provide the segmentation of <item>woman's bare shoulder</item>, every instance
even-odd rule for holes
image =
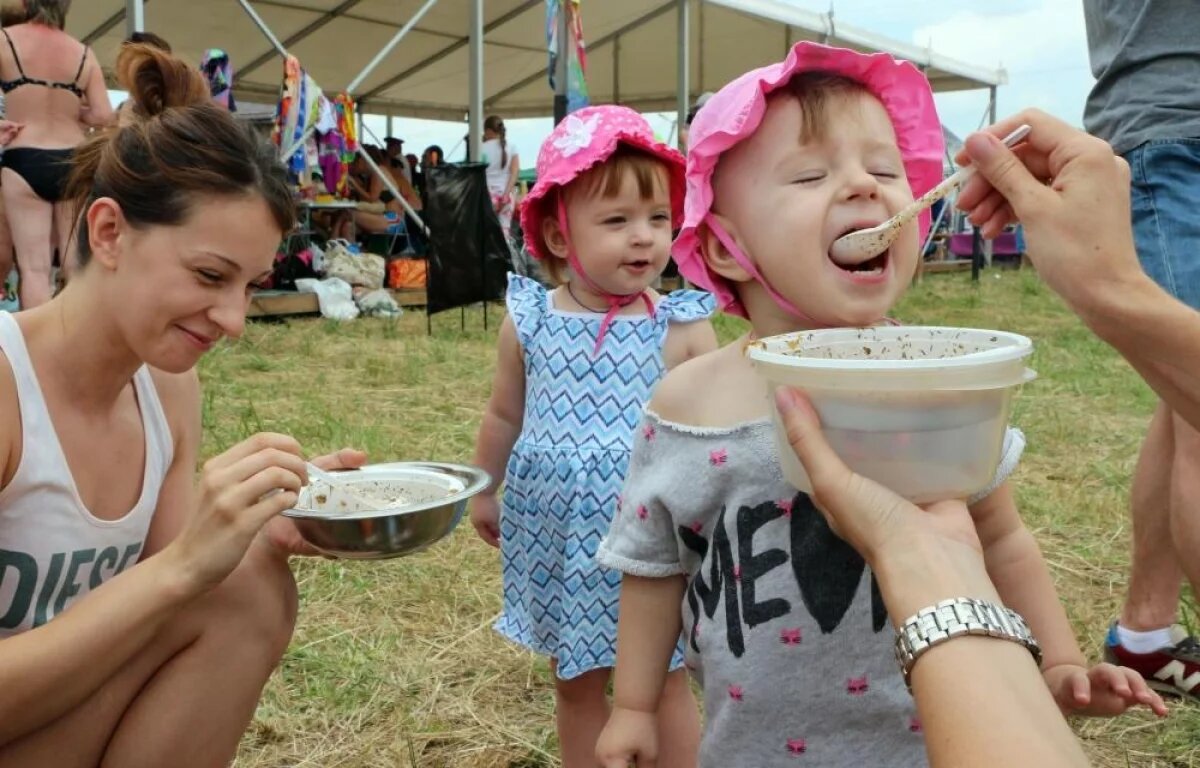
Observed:
[[[149,367],[150,374],[176,445],[186,436],[191,436],[194,440],[199,440],[201,393],[198,372],[194,369],[181,373],[172,373]]]
[[[15,473],[20,460],[21,423],[16,383],[10,363],[4,353],[0,350],[0,489],[6,487]]]

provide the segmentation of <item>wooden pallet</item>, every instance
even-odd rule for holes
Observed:
[[[969,259],[951,259],[953,260],[933,261],[924,262],[921,271],[925,274],[970,270],[973,262]]]
[[[267,290],[254,293],[247,314],[248,318],[276,317],[319,314],[319,304],[315,294],[292,291]],[[422,289],[403,289],[389,291],[401,307],[425,306],[427,302],[426,290]],[[663,278],[661,291],[666,292],[683,287],[682,281],[678,278]]]
[[[315,294],[290,291],[261,291],[253,294],[247,314],[248,318],[275,317],[298,315],[319,314],[319,303]],[[427,301],[425,289],[403,289],[389,291],[400,306],[424,306]]]

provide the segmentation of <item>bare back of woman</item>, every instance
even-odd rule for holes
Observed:
[[[69,3],[65,0],[30,0],[26,5],[30,21],[1,30],[5,39],[0,41],[0,87],[6,95],[7,118],[24,126],[5,151],[0,183],[10,221],[20,277],[21,306],[28,308],[44,303],[52,293],[50,277],[54,251],[58,251],[62,269],[69,269],[68,244],[71,229],[66,206],[61,199],[72,149],[85,139],[85,125],[105,125],[113,118],[103,74],[93,52],[60,29]]]

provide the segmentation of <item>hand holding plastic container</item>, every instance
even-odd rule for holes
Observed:
[[[747,352],[758,373],[766,380],[773,404],[775,387],[785,384],[805,391],[817,412],[829,443],[852,470],[884,485],[917,504],[970,496],[988,487],[999,464],[1013,396],[1017,388],[1037,375],[1024,366],[1033,346],[1025,336],[991,330],[912,326],[794,332],[753,342]],[[811,492],[810,482],[789,444],[778,412],[772,405],[778,451],[785,478],[802,491]]]

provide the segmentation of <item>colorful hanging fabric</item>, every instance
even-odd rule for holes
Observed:
[[[558,17],[561,11],[561,0],[546,0],[546,24],[545,28],[548,56],[548,77],[549,85],[552,91],[557,91],[556,75],[557,69],[557,60],[560,49]]]
[[[347,93],[339,93],[332,99],[337,113],[338,126],[337,130],[344,140],[345,144],[345,150],[343,154],[343,160],[348,163],[352,162],[359,149],[357,134],[356,113],[356,107],[352,98]]]
[[[294,56],[288,56],[284,63],[284,78],[280,100],[277,110],[273,139],[280,150],[280,158],[297,178],[302,187],[310,184],[310,169],[315,163],[315,148],[311,164],[307,146],[316,131],[322,115],[321,102],[324,97],[318,85],[305,71]]]
[[[586,81],[586,56],[581,11],[581,0],[546,0],[546,32],[548,56],[548,78],[551,89],[557,91],[556,73],[559,54],[567,56],[567,110],[569,114],[590,104]],[[567,24],[575,44],[572,49],[568,41],[559,41],[561,13],[568,13]]]
[[[209,84],[210,92],[214,101],[232,112],[236,110],[236,105],[232,90],[234,74],[229,54],[221,49],[213,48],[205,51],[203,55],[200,67]]]
[[[568,103],[567,110],[569,114],[585,107],[590,103],[586,80],[586,55],[581,12],[581,0],[570,0],[570,22],[575,43],[574,54],[568,61],[568,76],[567,91]]]

